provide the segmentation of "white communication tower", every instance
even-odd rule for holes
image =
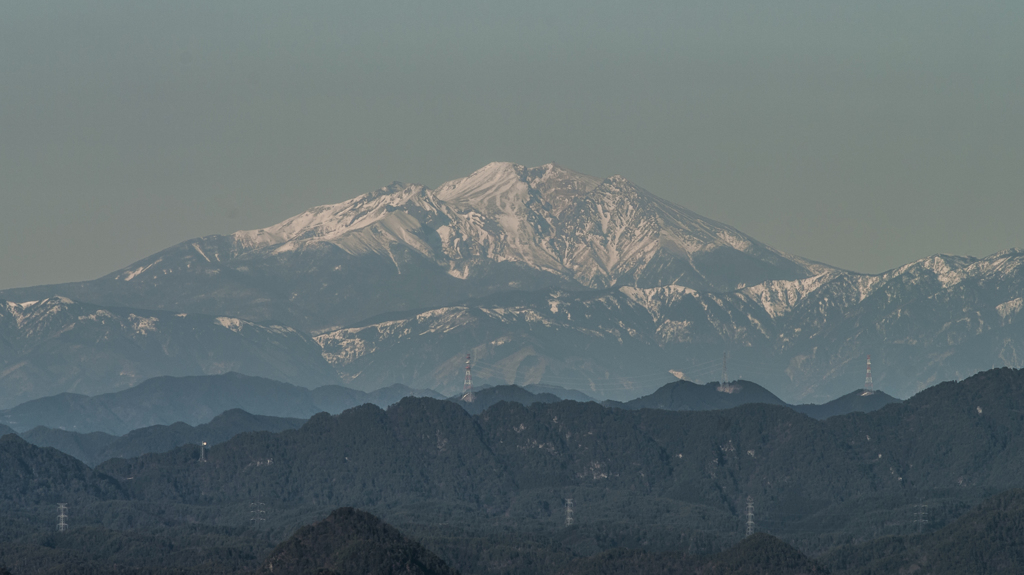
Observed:
[[[205,451],[207,444],[208,443],[204,441],[202,442],[201,443],[201,448],[199,461],[205,463],[206,461]]]
[[[565,507],[566,511],[565,524],[566,527],[572,526],[574,523],[573,510],[573,499],[568,497],[565,501]]]

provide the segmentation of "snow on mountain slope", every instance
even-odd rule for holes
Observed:
[[[473,272],[467,264],[476,257],[498,262],[515,262],[595,288],[621,284],[660,285],[678,283],[705,289],[733,289],[740,284],[733,276],[764,281],[762,276],[790,278],[806,276],[825,267],[786,256],[731,228],[659,199],[618,176],[602,181],[551,165],[531,169],[508,163],[492,163],[464,178],[442,184],[435,192],[416,185],[397,184],[340,204],[318,207],[272,227],[233,234],[239,249],[272,249],[277,253],[293,250],[305,242],[329,242],[352,254],[373,253],[389,256],[394,245],[405,245],[461,279]],[[719,270],[711,259],[694,257],[720,250],[736,252],[759,264],[748,274],[746,269]],[[655,262],[657,271],[647,269]]]
[[[36,336],[58,338],[67,357],[79,357],[70,342],[87,322],[76,319],[111,313],[124,325],[120,333],[161,335],[175,313],[206,314],[221,335],[246,336],[249,324],[287,325],[317,336],[324,355],[311,370],[329,372],[325,357],[345,381],[367,390],[397,382],[452,391],[461,386],[461,367],[466,350],[485,350],[493,383],[549,383],[583,390],[598,397],[665,383],[670,370],[705,380],[717,378],[722,352],[729,351],[733,366],[789,401],[828,400],[862,385],[864,355],[875,359],[875,381],[904,397],[931,383],[999,365],[1021,366],[1024,322],[1024,252],[1011,250],[983,258],[935,255],[879,275],[855,274],[781,253],[736,230],[661,199],[618,176],[598,180],[551,164],[533,168],[507,163],[494,163],[436,188],[397,183],[338,204],[317,207],[267,228],[188,240],[94,281],[1,291],[0,300],[34,302],[60,295],[97,304],[94,311],[65,317],[60,310],[36,317],[28,304],[4,304],[0,316],[0,352],[0,380],[33,364],[19,358]],[[264,368],[300,374],[292,358],[265,354]],[[221,359],[194,359],[199,374]],[[116,308],[162,310],[121,317]]]
[[[531,169],[509,163],[492,163],[464,178],[446,182],[433,191],[419,185],[395,184],[338,204],[317,207],[266,228],[186,241],[95,281],[0,292],[0,297],[17,301],[43,298],[58,294],[101,304],[232,316],[259,322],[280,322],[317,334],[383,313],[436,307],[510,290],[605,288],[626,285],[642,287],[681,285],[705,291],[726,291],[771,280],[803,279],[832,269],[826,266],[785,255],[731,228],[664,201],[618,176],[600,180],[549,164]]]
[[[468,351],[482,364],[479,377],[489,384],[553,384],[584,391],[597,397],[626,397],[670,381],[670,371],[701,381],[719,380],[722,352],[729,351],[731,374],[757,381],[788,401],[824,401],[862,387],[866,355],[872,355],[875,385],[893,395],[908,396],[938,381],[960,378],[991,366],[1024,366],[1024,322],[1019,319],[1024,303],[1024,252],[1010,251],[980,259],[934,256],[880,275],[863,275],[831,270],[803,280],[775,280],[727,293],[706,292],[675,285],[647,288],[628,286],[602,290],[506,294],[337,330],[317,337],[325,356],[350,386],[372,386],[375,380],[396,380],[453,394],[461,386],[460,363]]]
[[[321,355],[321,349],[310,337],[289,327],[260,325],[234,318],[119,308],[108,308],[76,302],[65,297],[53,297],[41,301],[17,303],[0,300],[0,409],[35,398],[67,392],[91,395],[120,390],[157,375],[197,375],[239,371],[303,385],[320,385],[337,382],[337,378]]]

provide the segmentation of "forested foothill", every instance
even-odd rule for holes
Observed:
[[[277,547],[343,507],[353,507],[382,519],[401,535],[461,573],[899,573],[1007,573],[1024,571],[1024,484],[1024,371],[1004,368],[941,384],[870,413],[853,413],[818,420],[782,405],[750,404],[715,412],[626,409],[572,401],[494,404],[476,416],[451,401],[408,397],[387,409],[365,404],[337,415],[317,414],[298,429],[241,433],[205,451],[190,443],[167,452],[106,461],[93,468],[55,449],[37,447],[12,434],[0,439],[0,562],[13,573],[249,573],[260,568]],[[353,528],[338,524],[314,544],[291,549],[334,549],[329,537],[353,538]],[[68,531],[57,532],[57,503],[68,503]],[[750,507],[757,536],[744,538]],[[360,514],[361,529],[385,529]],[[566,502],[572,499],[573,522],[567,526]]]

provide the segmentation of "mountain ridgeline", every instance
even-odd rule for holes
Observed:
[[[39,426],[21,434],[22,438],[34,445],[55,448],[93,466],[112,458],[123,458],[136,457],[149,453],[165,452],[185,444],[199,445],[204,443],[213,445],[224,442],[238,434],[257,431],[279,432],[290,429],[297,429],[305,423],[306,419],[276,417],[250,414],[240,409],[231,409],[213,418],[209,423],[193,426],[180,422],[169,425],[157,425],[136,429],[120,437],[101,432],[81,433]]]
[[[855,273],[782,253],[733,228],[666,201],[617,176],[601,180],[549,164],[534,168],[497,162],[433,189],[399,182],[338,204],[317,207],[266,228],[188,240],[93,281],[4,290],[0,299],[0,409],[63,391],[91,395],[124,389],[157,375],[202,375],[233,370],[310,387],[338,384],[368,392],[396,383],[453,396],[461,386],[460,371],[466,352],[473,354],[477,382],[490,385],[553,385],[578,390],[598,399],[624,400],[653,392],[672,372],[701,383],[718,378],[713,360],[728,350],[735,375],[759,381],[789,403],[821,402],[847,392],[862,376],[865,356],[875,358],[875,383],[893,396],[906,397],[936,383],[995,367],[1024,365],[1024,252],[1012,249],[982,258],[935,255],[877,275]]]
[[[105,307],[77,302],[61,296],[53,296],[40,301],[17,304],[0,301],[0,337],[8,344],[0,348],[0,409],[11,407],[25,401],[62,393],[93,395],[125,390],[147,379],[160,376],[199,375],[237,370],[312,387],[337,383],[337,376],[322,356],[322,350],[310,335],[291,328],[273,324],[261,325],[232,318],[127,308]]]
[[[327,575],[456,575],[457,573],[435,555],[371,514],[351,508],[339,508],[323,520],[300,529],[288,539],[277,546],[257,573],[261,575],[304,575],[313,573]]]
[[[162,377],[147,381],[130,390],[91,398],[66,394],[32,401],[0,413],[0,419],[24,430],[20,437],[39,447],[53,447],[92,466],[112,458],[126,458],[167,451],[186,444],[219,444],[241,433],[256,431],[276,432],[301,427],[309,417],[320,412],[340,413],[346,409],[367,403],[386,408],[407,396],[437,397],[432,392],[392,386],[369,394],[333,385],[311,390],[269,380],[231,373],[218,376]],[[727,409],[751,403],[785,405],[780,399],[753,382],[737,381],[722,387],[716,384],[702,385],[681,381],[667,384],[653,394],[625,403],[606,401],[601,405],[623,409],[660,409],[676,411],[702,411]],[[553,386],[531,386],[528,390],[514,385],[479,389],[470,402],[459,396],[450,399],[474,416],[502,401],[528,405],[573,400],[594,401],[579,392]],[[868,412],[899,401],[884,394],[862,390],[823,405],[788,406],[818,419],[855,412]],[[226,410],[206,423],[199,423],[221,407]],[[0,423],[0,435],[17,431]],[[253,415],[242,408],[259,412]]]
[[[109,460],[93,469],[55,450],[37,448],[10,434],[0,440],[4,471],[0,478],[8,534],[0,552],[11,569],[30,561],[54,561],[82,551],[86,532],[120,541],[113,552],[124,565],[145,565],[140,553],[168,568],[172,557],[196,569],[253,570],[270,556],[273,545],[340,507],[356,507],[376,515],[462,573],[517,573],[598,572],[599,565],[650,566],[650,572],[675,573],[666,564],[695,565],[704,572],[867,573],[925,566],[935,572],[978,572],[979,553],[952,551],[948,543],[961,533],[991,525],[1001,539],[992,561],[1012,571],[1024,568],[1024,545],[1012,536],[1024,518],[1016,491],[969,510],[996,493],[1021,487],[1024,439],[1024,371],[1004,368],[937,385],[905,401],[873,411],[816,420],[782,405],[749,404],[721,411],[632,410],[570,401],[524,405],[503,400],[474,416],[452,401],[408,397],[384,410],[368,403],[337,415],[317,414],[299,429],[241,434],[209,449],[203,462],[195,445],[135,458]],[[24,530],[41,530],[61,501],[70,501],[79,530],[60,540],[25,536]],[[794,545],[799,554],[767,537],[742,540],[748,502],[756,507],[756,528]],[[178,555],[182,541],[202,535],[205,556]],[[751,570],[750,564],[771,558],[793,568]],[[993,544],[986,535],[966,539],[979,550]],[[573,499],[574,523],[566,527],[565,501]],[[135,542],[145,532],[152,538],[144,553]],[[324,549],[313,535],[299,549]],[[918,521],[927,505],[927,524]]]
[[[34,400],[1,412],[0,433],[22,431],[22,437],[36,445],[56,448],[92,465],[111,457],[127,457],[163,451],[188,443],[223,442],[237,433],[251,431],[279,431],[296,427],[318,412],[338,413],[367,402],[384,408],[408,396],[441,397],[428,390],[412,390],[399,384],[368,393],[337,386],[325,386],[312,390],[266,379],[230,373],[218,376],[156,377],[128,390],[93,397],[65,394]],[[627,409],[653,408],[680,411],[726,409],[750,403],[785,405],[780,399],[753,382],[737,381],[724,386],[679,381],[667,384],[653,394],[625,403],[606,401],[602,405]],[[524,388],[512,385],[477,389],[471,402],[459,396],[450,399],[474,415],[499,402],[509,401],[531,406],[534,402],[553,403],[567,399],[586,402],[594,400],[577,391],[541,385]],[[869,393],[862,390],[824,405],[799,405],[792,408],[819,418],[859,411],[870,411],[897,400],[879,392]],[[218,410],[224,410],[220,415],[210,418]]]
[[[398,384],[367,393],[335,385],[322,386],[313,390],[277,381],[230,372],[222,375],[153,378],[127,390],[90,397],[76,394],[63,394],[33,400],[0,412],[0,422],[18,431],[25,431],[39,426],[85,433],[99,431],[113,435],[122,435],[136,429],[157,425],[169,425],[180,422],[190,425],[205,424],[224,411],[240,409],[253,414],[306,419],[319,412],[337,413],[364,403],[371,403],[385,407],[407,396],[422,395],[438,398],[443,397],[428,390],[414,390]]]
[[[492,163],[464,178],[446,182],[433,191],[421,185],[397,183],[339,204],[316,207],[268,228],[189,240],[95,281],[5,291],[4,297],[13,301],[38,300],[51,293],[100,304],[232,316],[264,322],[272,318],[309,332],[361,321],[381,313],[431,307],[514,289],[601,288],[617,285],[657,286],[675,282],[703,290],[724,291],[769,280],[806,278],[829,267],[783,254],[732,228],[665,201],[618,176],[601,181],[551,164],[532,169],[508,163]]]
[[[288,477],[312,478],[306,497],[334,499],[363,507],[385,504],[395,496],[412,500],[453,499],[481,509],[506,510],[513,492],[532,487],[587,488],[592,486],[668,496],[729,509],[750,494],[763,501],[766,525],[793,525],[792,510],[771,520],[773,507],[799,500],[807,518],[830,506],[874,495],[933,489],[1009,488],[1015,485],[1020,449],[1018,409],[1024,408],[1024,372],[1005,369],[983,373],[962,382],[949,382],[873,413],[855,414],[816,421],[783,406],[752,404],[725,411],[684,412],[608,409],[593,403],[499,403],[475,417],[450,402],[408,397],[386,410],[368,404],[334,416],[318,414],[299,430],[273,434],[245,434],[211,449],[207,466],[181,468],[177,462],[194,448],[129,460],[114,460],[96,469],[115,477],[134,477],[129,489],[154,489],[185,501],[200,495],[209,502],[228,500],[249,489],[254,481],[274,485]],[[274,460],[257,474],[225,471],[261,460]],[[330,478],[332,496],[318,490],[319,477]],[[213,484],[201,469],[219,470]],[[809,465],[806,478],[797,473],[801,465]],[[944,447],[933,454],[929,448],[936,443]]]

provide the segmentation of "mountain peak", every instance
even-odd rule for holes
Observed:
[[[483,205],[499,203],[499,198],[525,195],[530,190],[526,178],[526,170],[524,166],[507,162],[492,162],[475,171],[471,175],[444,183],[435,192],[436,196],[443,201],[458,205],[468,204]]]
[[[566,169],[553,163],[531,168],[508,162],[492,162],[477,170],[469,176],[447,182],[438,187],[436,194],[440,200],[457,204],[469,204],[484,207],[491,207],[512,201],[528,201],[530,191],[535,190],[547,201],[556,201],[560,198],[588,193],[599,187],[603,182],[599,179]],[[630,185],[623,179],[624,184]]]

